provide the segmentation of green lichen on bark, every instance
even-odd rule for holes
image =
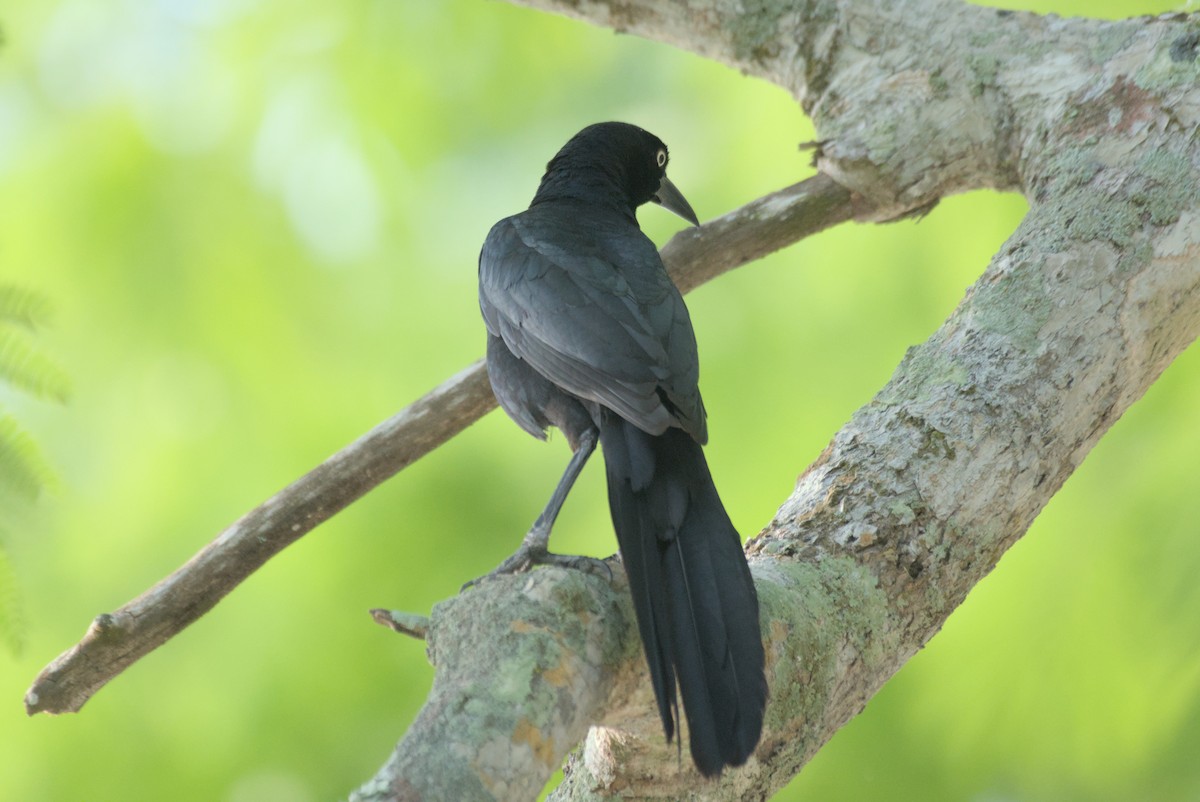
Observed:
[[[742,13],[730,19],[728,33],[733,44],[736,59],[740,62],[766,63],[777,56],[781,45],[780,40],[779,20],[784,14],[794,10],[795,4],[780,0],[746,0]]]
[[[1158,227],[1174,224],[1183,211],[1194,203],[1198,193],[1195,168],[1188,158],[1161,146],[1145,152],[1138,159],[1135,175],[1140,179],[1131,193],[1130,201],[1138,208],[1145,210],[1150,222]]]
[[[1197,58],[1197,44],[1200,44],[1200,23],[1193,22],[1186,30],[1181,31],[1174,37],[1164,40],[1163,46],[1156,50],[1154,57],[1145,63],[1133,76],[1133,80],[1139,87],[1151,91],[1194,87],[1200,80],[1200,58]]]
[[[938,389],[947,385],[960,388],[969,385],[970,377],[965,367],[951,357],[944,349],[926,343],[908,349],[894,373],[893,380],[881,390],[876,399],[880,403],[892,405],[907,401],[928,401]]]
[[[1174,224],[1200,191],[1195,168],[1189,158],[1165,147],[1151,148],[1140,154],[1130,169],[1124,167],[1118,181],[1097,157],[1095,144],[1064,146],[1046,158],[1041,167],[1048,180],[1039,209],[1046,240],[1054,248],[1065,248],[1069,243],[1097,241],[1110,243],[1136,263],[1142,263],[1150,254],[1145,242],[1148,226],[1162,227]]]
[[[1039,349],[1041,342],[1041,329],[1052,314],[1053,304],[1041,282],[1041,266],[1039,261],[1014,258],[1005,270],[991,272],[975,285],[973,292],[976,298],[972,319],[979,330],[1003,336],[1012,346],[1026,352],[1033,352]]]
[[[814,562],[755,563],[763,629],[776,652],[768,657],[773,693],[765,724],[770,731],[789,731],[789,722],[802,722],[809,727],[817,727],[847,650],[870,669],[879,663],[891,640],[887,599],[870,571],[850,557],[830,557]]]

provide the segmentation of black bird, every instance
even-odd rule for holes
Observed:
[[[700,773],[711,776],[746,761],[759,740],[767,691],[756,593],[739,537],[719,498],[701,449],[707,438],[705,410],[698,387],[699,367],[694,333],[682,297],[666,273],[654,243],[639,230],[635,209],[651,200],[697,225],[691,206],[667,178],[668,149],[657,137],[633,125],[613,122],[593,125],[579,132],[552,159],[528,210],[498,222],[486,237],[479,263],[479,300],[488,331],[487,362],[491,385],[502,408],[526,431],[542,440],[551,424],[563,431],[574,453],[552,497],[515,554],[490,575],[522,571],[537,563],[589,568],[600,561],[548,553],[548,535],[566,495],[599,440],[605,457],[610,508],[667,741],[674,736],[678,690],[689,725],[691,754]]]

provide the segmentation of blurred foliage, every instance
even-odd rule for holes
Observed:
[[[65,402],[69,394],[70,384],[64,371],[29,340],[30,334],[50,317],[50,303],[46,298],[24,287],[0,283],[0,384],[40,397]],[[53,474],[36,443],[0,402],[0,534],[9,531],[22,503],[34,500],[42,488],[51,482]],[[24,638],[23,618],[16,574],[0,540],[0,644],[14,654],[20,653]]]
[[[545,499],[568,455],[560,437],[545,446],[494,413],[279,556],[202,620],[107,687],[77,716],[25,720],[17,702],[40,667],[81,635],[92,616],[120,605],[179,565],[243,512],[482,353],[482,327],[475,301],[475,256],[489,225],[528,203],[547,158],[579,127],[606,118],[643,124],[672,145],[672,176],[704,219],[807,176],[811,127],[786,92],[671,48],[499,2],[388,3],[368,2],[10,0],[0,12],[0,278],[54,299],[55,327],[37,333],[42,350],[59,356],[75,387],[67,408],[16,395],[2,398],[60,469],[62,492],[39,503],[5,545],[25,595],[27,650],[0,661],[0,799],[308,801],[340,798],[377,769],[422,703],[432,676],[421,647],[370,622],[372,606],[423,612],[510,553]],[[1200,771],[1191,752],[1200,734],[1200,541],[1197,537],[1200,365],[1189,351],[1108,435],[1020,542],[950,621],[779,798],[835,800],[1182,800],[1200,797]],[[714,472],[732,516],[745,535],[758,531],[838,427],[885,382],[905,351],[937,328],[1024,213],[1022,198],[979,192],[945,201],[924,221],[836,228],[690,294],[701,350]],[[602,555],[614,549],[600,469],[589,466],[556,526],[557,549]],[[1118,17],[1166,10],[1162,2],[1042,0],[1025,8]],[[661,243],[680,225],[671,215],[647,208],[642,225]]]
[[[0,548],[0,643],[14,656],[21,654],[25,638],[24,618],[17,577],[10,560],[4,550]]]

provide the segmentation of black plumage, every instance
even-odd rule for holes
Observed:
[[[517,552],[493,573],[523,570],[538,562],[587,568],[589,559],[549,554],[548,535],[563,500],[598,440],[605,456],[610,506],[662,721],[668,740],[675,735],[676,686],[689,724],[690,750],[698,769],[708,776],[745,761],[758,743],[766,695],[757,599],[740,540],[720,501],[701,448],[707,439],[705,412],[698,386],[699,365],[694,334],[682,297],[667,275],[654,244],[639,230],[636,207],[652,200],[696,223],[694,212],[666,177],[667,149],[653,134],[624,123],[602,123],[586,128],[570,140],[551,161],[529,209],[494,225],[479,256],[479,301],[488,331],[487,357],[490,380],[501,406],[525,430],[541,439],[551,424],[563,431],[575,453],[551,499]]]

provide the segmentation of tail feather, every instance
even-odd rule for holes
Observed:
[[[757,599],[740,540],[721,503],[699,445],[684,431],[673,428],[658,436],[648,434],[612,414],[602,422],[600,436],[607,468],[610,507],[633,598],[639,629],[667,740],[675,733],[676,687],[688,720],[690,751],[699,770],[705,775],[718,775],[726,765],[741,765],[759,742],[766,693]]]

